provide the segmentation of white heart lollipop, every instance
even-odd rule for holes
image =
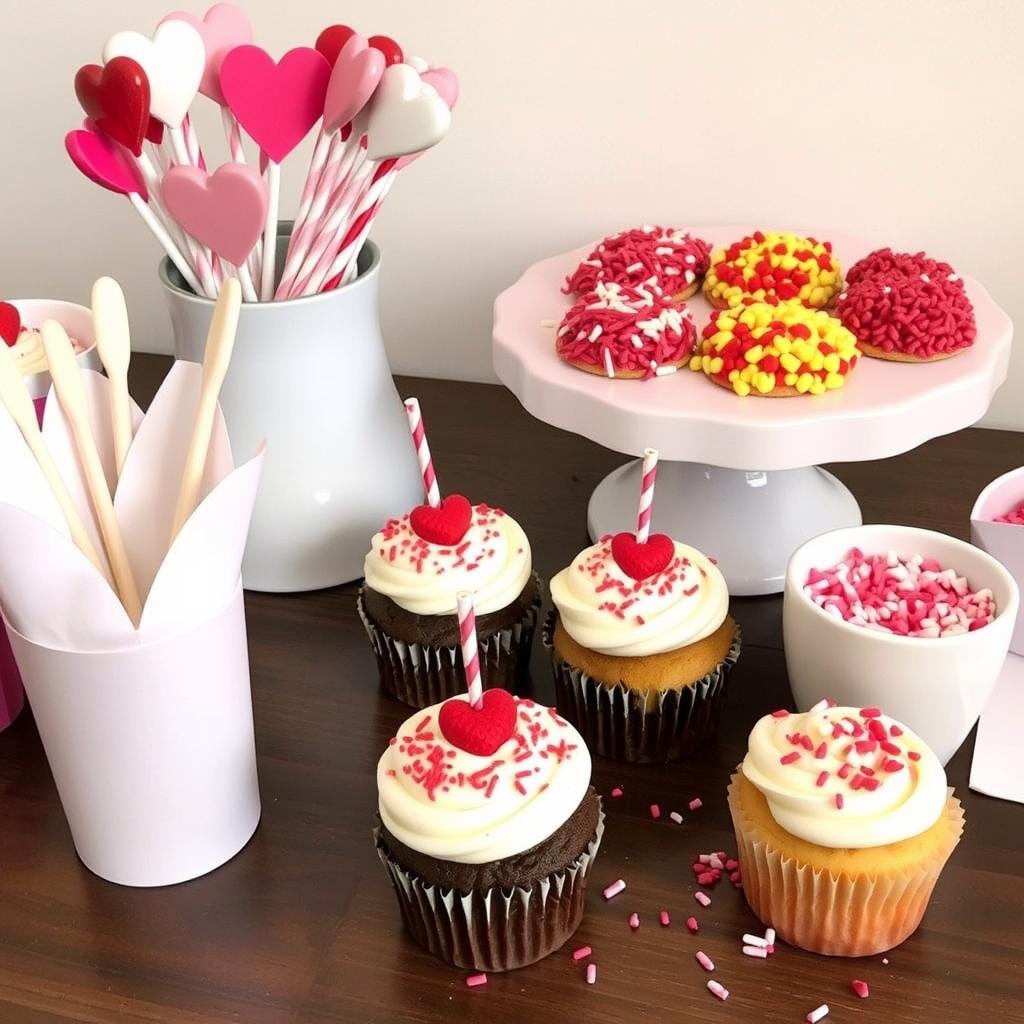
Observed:
[[[451,113],[447,105],[430,85],[424,82],[415,68],[407,64],[396,64],[386,68],[369,105],[367,133],[367,156],[373,160],[381,160],[423,151],[437,144],[446,135],[451,123]]]

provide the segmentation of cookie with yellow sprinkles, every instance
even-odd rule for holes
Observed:
[[[796,299],[785,301],[763,301],[712,312],[710,321],[702,333],[698,352],[690,360],[690,369],[702,371],[716,383],[732,390],[740,396],[783,397],[805,394],[819,395],[842,387],[860,357],[855,337],[841,322],[824,311],[811,309]]]
[[[703,284],[704,295],[713,306],[723,309],[775,297],[781,301],[796,300],[811,308],[826,308],[843,287],[841,266],[833,255],[831,243],[783,232],[756,232],[712,254],[710,266]]]

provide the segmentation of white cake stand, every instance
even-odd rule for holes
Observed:
[[[964,278],[977,317],[978,337],[974,346],[950,360],[914,365],[862,359],[842,389],[825,395],[778,399],[742,398],[689,370],[647,381],[613,380],[579,371],[555,357],[553,329],[541,321],[560,320],[570,301],[559,291],[566,276],[594,245],[533,264],[495,303],[493,359],[497,375],[534,417],[634,457],[651,445],[661,455],[653,528],[690,543],[717,559],[734,595],[781,592],[787,556],[806,539],[828,530],[861,523],[861,510],[850,491],[817,463],[881,459],[907,451],[932,438],[967,427],[981,418],[1007,374],[1013,323],[977,281]],[[633,528],[638,492],[638,462],[632,461],[611,473],[595,490],[588,507],[588,527],[591,537]],[[844,268],[875,247],[834,232],[829,236]],[[737,240],[751,229],[733,225],[690,229],[717,246]],[[711,307],[698,295],[689,302],[698,330],[707,322]]]

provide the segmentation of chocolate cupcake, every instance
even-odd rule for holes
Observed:
[[[583,914],[586,881],[603,832],[602,802],[590,784],[591,758],[580,734],[554,710],[496,688],[484,692],[481,708],[473,708],[465,694],[425,709],[404,722],[378,763],[379,815],[375,837],[378,853],[392,881],[404,923],[414,939],[434,955],[456,967],[493,972],[525,967],[561,947],[575,931]]]
[[[373,539],[364,564],[365,584],[358,597],[358,607],[376,656],[383,688],[412,707],[425,707],[461,693],[464,688],[456,600],[458,590],[473,590],[476,601],[476,620],[483,686],[518,690],[524,682],[541,599],[540,579],[533,572],[530,545],[520,525],[503,511],[484,504],[473,505],[460,494],[447,496],[437,508],[425,504],[399,519],[389,521]]]

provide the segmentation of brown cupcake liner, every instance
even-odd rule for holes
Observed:
[[[961,837],[964,825],[964,811],[950,789],[944,813],[948,823],[947,839],[928,858],[912,868],[871,875],[836,874],[797,860],[772,843],[743,811],[738,797],[738,774],[733,776],[728,792],[743,880],[743,892],[752,910],[765,925],[773,927],[780,938],[791,944],[818,954],[853,957],[873,955],[887,951],[905,941],[919,926],[939,874]]]
[[[377,852],[391,880],[405,926],[415,941],[430,953],[453,967],[488,972],[513,970],[534,963],[560,948],[576,931],[584,911],[587,878],[603,837],[605,815],[601,808],[595,834],[584,851],[569,866],[534,882],[530,887],[498,888],[464,893],[432,885],[405,868],[384,849],[379,826],[373,831]]]
[[[723,662],[696,682],[654,696],[635,691],[621,683],[611,685],[595,679],[584,670],[566,663],[554,650],[553,639],[557,611],[552,611],[544,621],[541,640],[551,653],[557,710],[580,731],[592,752],[608,758],[622,761],[664,763],[686,757],[697,751],[715,732],[725,694],[727,677],[738,659],[741,648],[741,631],[737,623],[732,642]]]
[[[357,595],[357,609],[368,635],[377,660],[381,684],[386,692],[413,708],[425,708],[465,692],[465,681],[460,648],[404,642],[388,635],[369,619],[364,608],[362,587]],[[519,692],[527,677],[533,640],[541,606],[540,596],[518,621],[484,638],[477,638],[483,689],[500,687],[513,692]],[[540,594],[540,579],[535,572],[534,577]]]

